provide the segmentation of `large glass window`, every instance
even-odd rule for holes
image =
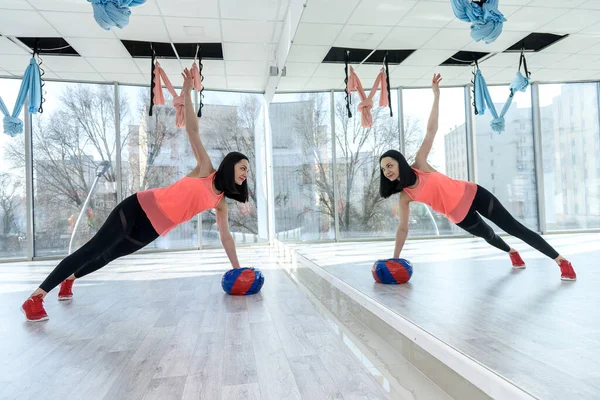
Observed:
[[[237,151],[246,155],[249,160],[250,170],[248,176],[249,201],[243,204],[228,199],[230,229],[237,243],[256,243],[268,240],[268,233],[266,207],[266,154],[263,96],[258,94],[205,91],[203,100],[202,117],[199,121],[200,133],[216,170],[226,154],[232,151]],[[214,246],[220,244],[214,209],[201,214],[202,224],[202,245]]]
[[[598,83],[586,83],[584,84],[557,84],[539,85],[544,187],[547,230],[600,228],[600,136],[598,106]]]
[[[272,135],[273,183],[275,214],[275,231],[277,239],[285,241],[331,239],[335,238],[334,219],[334,202],[332,164],[330,102],[330,93],[313,93],[311,94],[276,94],[270,106],[269,112]]]
[[[95,85],[71,83],[47,82],[44,87],[45,93],[44,112],[32,116],[34,211],[35,256],[63,255],[68,252],[69,243],[79,215],[83,212],[81,220],[74,236],[73,250],[78,248],[95,234],[117,202],[115,161],[117,149],[115,137],[115,110],[114,87],[110,85]],[[98,179],[96,174],[104,161],[112,167]],[[97,178],[98,182],[88,204],[83,207]]]
[[[505,116],[505,130],[499,134],[492,130],[490,124],[492,119],[490,111],[486,110],[484,115],[474,116],[475,141],[476,145],[476,171],[477,183],[492,192],[515,218],[531,229],[538,230],[537,192],[533,135],[531,94],[529,87],[526,92],[517,92],[510,107]],[[496,109],[500,113],[509,95],[509,86],[490,86],[489,90]],[[494,229],[499,230],[495,225],[490,222]]]
[[[196,164],[185,130],[175,127],[175,110],[172,104],[172,96],[164,89],[165,105],[155,105],[152,109],[152,115],[149,115],[150,89],[146,87],[119,86],[120,103],[122,107],[121,124],[121,153],[123,198],[142,190],[168,186],[192,171]],[[178,226],[164,237],[160,237],[145,248],[167,249],[198,248],[198,216],[192,219]]]
[[[376,236],[393,236],[397,228],[398,219],[394,214],[394,207],[397,203],[397,197],[393,196],[388,199],[382,199],[379,195],[379,183],[380,175],[379,158],[387,149],[397,149],[400,141],[397,116],[390,117],[390,110],[386,107],[378,107],[379,93],[374,96],[372,113],[373,125],[369,128],[362,128],[361,115],[356,106],[361,101],[355,91],[352,96],[352,119],[347,116],[345,92],[337,92],[334,96],[336,163],[335,168],[338,196],[338,212],[341,238],[350,238]],[[397,111],[397,92],[393,89],[390,93],[392,109]]]
[[[23,133],[13,138],[3,133],[0,136],[0,258],[12,258],[25,257],[27,240],[31,239],[26,236],[26,194],[25,157],[24,153],[25,147]],[[0,79],[0,94],[8,110],[12,114],[21,83],[21,79]],[[24,113],[18,117],[23,120]]]
[[[441,88],[438,130],[428,161],[433,168],[455,179],[468,180],[468,163],[464,92],[464,88]],[[404,133],[405,155],[409,163],[413,163],[417,152],[425,136],[433,99],[433,91],[429,88],[424,89],[403,89]],[[414,236],[425,236],[455,234],[464,234],[462,230],[452,223],[444,216],[434,211],[428,206],[413,201],[410,206],[411,210],[411,217],[409,221],[409,235]]]

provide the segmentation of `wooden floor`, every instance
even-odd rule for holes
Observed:
[[[561,254],[571,260],[578,275],[577,282],[561,282],[559,269],[555,263],[519,241],[510,238],[506,241],[518,250],[527,264],[526,270],[512,270],[508,256],[478,239],[446,239],[427,241],[408,241],[402,256],[412,261],[415,273],[406,285],[376,285],[371,275],[371,268],[376,258],[390,258],[393,252],[393,242],[382,242],[299,245],[297,251],[332,274],[394,311],[400,314],[435,336],[495,371],[536,397],[552,400],[578,399],[600,399],[600,234],[579,234],[574,235],[550,235],[545,237]]]
[[[233,399],[446,399],[450,398],[399,355],[387,350],[377,356],[367,350],[375,345],[367,327],[352,322],[349,314],[340,319],[326,313],[297,287],[279,267],[267,247],[239,249],[241,264],[261,268],[265,275],[265,285],[260,294],[246,297],[227,296],[221,290],[220,279],[228,264],[222,250],[135,255],[122,259],[75,283],[73,301],[61,302],[56,301],[57,289],[48,295],[45,305],[50,319],[44,322],[27,323],[19,309],[21,304],[57,262],[48,262],[0,264],[0,399]],[[341,320],[353,324],[348,329]]]

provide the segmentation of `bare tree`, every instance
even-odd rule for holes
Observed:
[[[9,173],[1,172],[0,175],[0,207],[2,210],[2,233],[5,235],[16,232],[18,230],[16,213],[19,206],[19,193],[22,189],[22,183],[18,180],[14,180]]]
[[[340,96],[335,103],[333,111],[336,119],[335,134],[336,157],[335,168],[339,200],[338,207],[340,226],[341,231],[368,229],[373,229],[380,224],[383,218],[387,218],[389,213],[379,205],[384,201],[379,195],[379,156],[388,149],[399,149],[400,135],[397,124],[397,119],[389,117],[388,110],[384,108],[376,108],[372,110],[373,124],[372,128],[362,128],[360,115],[357,111],[352,119],[348,117],[344,96]],[[327,106],[321,96],[314,95],[296,117],[296,130],[302,137],[304,154],[310,154],[316,170],[303,168],[301,172],[305,181],[314,180],[319,210],[313,209],[309,211],[325,213],[332,219],[334,215],[334,191],[331,161],[323,150],[330,148],[330,135],[327,130],[328,120]],[[404,136],[405,148],[410,151],[422,137],[418,121],[407,117],[404,128]]]
[[[255,155],[255,138],[256,126],[261,108],[260,99],[254,95],[244,95],[241,99],[239,106],[206,105],[203,109],[203,116],[200,122],[200,127],[202,138],[205,142],[208,150],[218,152],[221,159],[229,152],[236,151],[243,153],[252,161],[256,160]],[[248,203],[242,204],[235,202],[230,202],[229,222],[231,227],[241,232],[258,234],[258,223],[256,209],[256,173],[255,168],[250,168],[247,181],[249,193]],[[214,217],[214,211],[209,209],[208,214]]]

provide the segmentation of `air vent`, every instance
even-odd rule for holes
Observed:
[[[490,53],[479,52],[463,51],[459,51],[439,65],[444,66],[468,66],[475,61],[479,61]]]
[[[545,33],[531,33],[526,37],[516,43],[504,52],[519,52],[523,49],[527,52],[538,52],[559,41],[565,38],[570,35],[560,35]]]
[[[398,65],[416,50],[378,50],[375,51],[367,49],[352,49],[336,47],[332,47],[322,62],[325,63],[345,63],[345,52],[349,50],[349,62],[352,64],[360,63],[371,64],[379,64],[383,63],[384,57],[387,51],[388,55],[387,58],[389,65]]]
[[[170,43],[122,40],[122,43],[133,58],[148,58],[152,56],[152,47],[157,57],[168,59],[175,59],[176,55]],[[197,46],[201,46],[201,54],[203,59],[223,60],[223,52],[221,43],[174,43],[177,53],[181,59],[193,59],[196,55]]]
[[[39,53],[40,55],[75,56],[79,56],[78,52],[62,37],[45,37],[41,38],[33,37],[18,37],[17,39],[30,48],[32,52],[36,49],[40,49]]]

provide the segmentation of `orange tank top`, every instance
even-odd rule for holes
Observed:
[[[223,197],[223,193],[219,194],[215,193],[212,185],[216,171],[204,178],[184,177],[167,187],[147,190],[138,192],[137,197],[142,208],[158,234],[163,236],[178,225],[189,220],[199,213],[217,206]]]
[[[413,168],[418,178],[418,182],[416,188],[404,188],[404,192],[413,200],[429,205],[437,212],[447,216],[450,221],[454,223],[459,223],[465,218],[473,202],[477,189],[477,185],[471,182],[453,179],[437,171],[427,173]]]

